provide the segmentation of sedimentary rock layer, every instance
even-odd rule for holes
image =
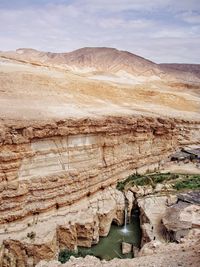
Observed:
[[[187,134],[187,143],[197,142],[197,135],[193,135],[199,126],[194,124],[189,124],[187,129],[183,128],[177,129],[174,122],[168,121],[164,122],[156,119],[141,118],[137,119],[118,118],[114,119],[111,118],[103,121],[85,121],[73,123],[69,121],[35,128],[28,127],[14,128],[7,128],[1,136],[1,150],[0,154],[1,162],[1,210],[0,223],[1,225],[30,216],[35,213],[40,213],[58,207],[69,205],[90,194],[97,192],[100,188],[115,184],[118,180],[123,179],[144,166],[147,170],[149,165],[157,164],[162,160],[177,146],[179,141]]]
[[[0,242],[4,242],[3,253],[11,258],[17,267],[16,259],[21,255],[21,266],[26,266],[30,260],[29,266],[33,266],[42,258],[54,258],[57,250],[56,241],[66,246],[65,233],[70,233],[76,241],[74,245],[84,245],[89,246],[93,243],[98,241],[98,237],[107,235],[112,220],[122,223],[123,211],[118,212],[118,204],[108,205],[112,209],[107,211],[106,205],[96,204],[98,208],[97,218],[87,210],[97,201],[90,202],[93,196],[99,196],[98,192],[111,185],[115,185],[120,180],[135,172],[142,172],[159,168],[159,164],[177,147],[183,144],[198,144],[199,123],[179,121],[174,119],[165,119],[142,117],[108,117],[103,119],[95,119],[65,120],[40,124],[39,122],[5,124],[1,127],[0,150],[1,169],[0,176],[1,181],[0,186]],[[76,223],[82,221],[83,226],[66,226],[69,222],[73,222],[75,217]],[[100,213],[101,205],[105,208]],[[87,231],[87,238],[82,234]]]

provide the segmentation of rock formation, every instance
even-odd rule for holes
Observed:
[[[158,65],[129,53],[111,49],[85,49],[65,54],[54,54],[22,49],[14,53],[0,53],[0,60],[0,217],[0,250],[1,266],[34,266],[42,259],[55,259],[59,248],[76,249],[78,245],[90,246],[98,242],[99,238],[108,234],[112,220],[121,225],[124,218],[125,195],[115,190],[116,183],[131,174],[157,170],[162,162],[175,150],[182,146],[200,144],[199,106],[200,102],[197,90],[199,83],[198,77],[191,75],[172,75],[167,72],[163,74]],[[134,195],[144,194],[133,189],[125,196],[128,200],[129,214],[133,204]],[[141,210],[146,205],[153,206],[147,195],[145,199],[138,200]],[[152,237],[157,235],[156,220],[150,227],[154,227]],[[144,225],[143,229],[149,239],[151,230]],[[159,197],[162,203],[173,201],[165,197]],[[162,204],[159,211],[164,212]],[[175,90],[177,83],[180,87]]]

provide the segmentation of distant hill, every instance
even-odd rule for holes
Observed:
[[[199,78],[199,65],[181,64],[158,64],[139,56],[126,51],[121,51],[114,48],[100,47],[86,47],[67,53],[59,53],[43,52],[33,49],[21,48],[15,51],[1,52],[0,55],[9,58],[28,62],[58,66],[68,69],[86,73],[91,72],[101,72],[111,74],[119,74],[123,76],[128,74],[137,76],[148,77],[158,77],[162,79],[180,79],[195,82]]]

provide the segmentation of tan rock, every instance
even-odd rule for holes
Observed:
[[[142,237],[142,245],[152,240],[163,240],[162,233],[162,228],[161,221],[163,217],[165,214],[167,207],[166,202],[168,198],[168,196],[150,195],[151,196],[147,196],[138,199],[138,205],[140,209],[140,219],[143,236]]]
[[[178,200],[177,195],[173,194],[175,195],[169,195],[167,199],[167,205],[170,206],[171,206],[177,203]]]
[[[138,257],[139,253],[139,248],[133,245],[133,250],[132,248],[134,258]]]
[[[132,250],[132,244],[124,242],[122,242],[122,254],[127,254],[131,252]]]
[[[178,203],[168,208],[167,207],[166,213],[162,220],[163,224],[167,230],[167,234],[166,232],[168,238],[174,240],[179,241],[183,238],[187,236],[192,228],[197,228],[197,230],[200,226],[200,207],[199,205],[191,204],[184,202],[178,202]]]
[[[68,224],[70,225],[63,226],[59,226],[57,229],[57,238],[60,250],[66,248],[71,251],[76,250],[77,250],[77,236],[76,225]]]

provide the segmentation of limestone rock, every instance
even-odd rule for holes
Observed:
[[[166,72],[167,79],[158,65],[125,52],[114,49],[87,48],[73,53],[61,54],[42,53],[29,49],[21,49],[15,52],[1,53],[0,58],[0,119],[0,246],[6,245],[3,257],[9,256],[14,265],[19,257],[21,266],[35,264],[41,259],[54,257],[59,247],[75,248],[79,243],[88,246],[97,242],[100,235],[107,235],[112,221],[123,224],[125,198],[112,187],[135,172],[141,173],[157,170],[162,162],[178,147],[191,144],[199,144],[199,135],[200,127],[198,110],[199,100],[197,94],[193,95],[193,80],[197,84],[193,75],[187,84],[186,72],[175,85],[170,73]],[[158,206],[145,200],[143,204],[141,200],[143,232],[151,239],[158,236],[160,215],[165,211],[163,202]],[[97,71],[102,70],[114,74],[114,82],[95,80]],[[136,192],[132,191],[137,197],[150,195],[152,188],[140,188]],[[127,196],[129,213],[132,205],[133,195],[129,192]],[[145,81],[144,86],[134,85],[137,79]],[[121,82],[129,80],[128,84],[122,88]],[[180,95],[180,88],[184,89],[188,92]],[[129,73],[140,75],[130,78]],[[35,236],[31,239],[29,234],[33,232]],[[154,87],[155,76],[159,77]],[[68,227],[70,221],[73,228]],[[174,83],[167,83],[168,79]],[[102,60],[106,56],[108,60]],[[88,64],[85,70],[84,64]]]
[[[166,203],[168,196],[164,196],[150,195],[152,196],[148,196],[141,198],[138,199],[138,205],[140,209],[141,214],[140,215],[141,226],[143,235],[142,238],[142,244],[144,244],[152,240],[162,240],[162,229],[161,220],[165,214],[167,206]]]
[[[180,202],[179,200],[179,202],[171,207],[167,208],[166,213],[162,220],[163,224],[167,230],[167,237],[172,240],[175,240],[180,242],[181,238],[183,238],[188,235],[189,231],[193,228],[199,228],[200,226],[200,206],[198,205],[191,204],[184,202]]]
[[[164,189],[164,185],[160,183],[156,184],[156,186],[154,190],[155,193],[157,193],[163,190]]]
[[[76,226],[75,224],[73,225],[70,224],[65,226],[64,225],[57,228],[57,239],[59,244],[59,248],[62,249],[66,248],[71,251],[77,250],[77,237]]]
[[[122,254],[127,254],[131,252],[132,250],[132,244],[124,242],[122,242]]]

